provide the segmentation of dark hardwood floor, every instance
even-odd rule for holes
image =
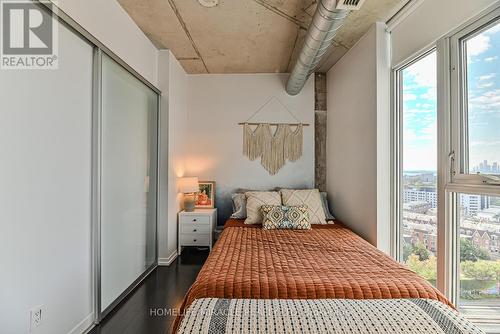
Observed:
[[[175,316],[173,312],[169,315],[167,310],[179,308],[185,295],[197,276],[208,255],[208,250],[192,248],[187,248],[182,253],[170,266],[157,268],[119,305],[97,326],[91,330],[89,334],[170,334]]]

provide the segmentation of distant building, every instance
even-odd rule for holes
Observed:
[[[482,210],[490,208],[490,197],[486,196],[467,194],[462,194],[460,197],[461,207],[465,216],[474,216],[478,214]]]
[[[460,223],[460,232],[461,238],[468,238],[472,242],[474,246],[487,250],[491,256],[497,258],[500,256],[499,252],[500,248],[500,227],[496,224],[465,220]]]
[[[479,212],[486,209],[490,208],[490,196],[485,196],[470,194],[464,194],[460,196],[461,206],[463,210],[463,214],[467,216],[475,216]],[[403,201],[406,205],[406,203],[420,202],[425,202],[429,204],[431,208],[437,208],[437,192],[433,189],[418,190],[414,189],[404,189],[403,194]]]
[[[409,212],[419,213],[424,214],[431,209],[431,204],[426,201],[410,201],[412,202],[407,202],[403,204],[403,210]]]
[[[403,234],[405,237],[403,242],[414,245],[423,244],[427,250],[431,251],[432,253],[436,254],[437,250],[437,226],[430,224],[421,224],[410,221],[405,219],[403,223]]]
[[[437,206],[437,193],[435,189],[429,190],[404,189],[403,194],[403,199],[404,203],[417,202],[425,202],[429,203],[431,208],[436,208]]]
[[[493,165],[489,165],[487,160],[485,160],[479,164],[480,165],[475,167],[471,170],[475,173],[494,174],[500,174],[500,167],[498,163],[493,161]]]

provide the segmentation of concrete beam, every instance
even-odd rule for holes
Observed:
[[[315,73],[315,188],[317,188],[321,191],[326,191],[326,149],[327,127],[327,96],[326,73]]]

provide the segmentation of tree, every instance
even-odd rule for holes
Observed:
[[[418,255],[414,254],[410,254],[408,258],[407,264],[410,269],[418,274],[427,280],[436,280],[437,275],[436,270],[437,272],[437,262],[435,256],[431,256],[426,260],[421,261]]]
[[[498,274],[500,271],[500,262],[494,261],[480,260],[475,261],[466,261],[461,264],[461,272],[466,278],[483,281],[496,279]]]
[[[470,261],[475,262],[479,260],[490,260],[490,257],[487,251],[481,248],[475,246],[469,239],[465,239],[461,238],[460,241],[460,261],[463,262]]]
[[[413,247],[413,254],[417,255],[418,256],[420,261],[425,261],[429,259],[430,258],[430,254],[429,250],[427,250],[426,246],[421,242],[420,242]]]
[[[407,262],[410,255],[413,254],[413,245],[409,244],[405,244],[403,247],[403,259],[405,263]]]
[[[428,260],[431,254],[430,253],[422,242],[419,242],[419,243],[415,245],[409,244],[405,244],[403,247],[403,258],[404,262],[407,262],[410,255],[414,254],[418,256],[419,260],[422,261]]]

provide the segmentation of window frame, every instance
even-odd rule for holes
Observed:
[[[433,43],[420,50],[403,62],[392,69],[392,101],[393,105],[392,122],[392,177],[393,181],[392,192],[392,219],[393,223],[392,236],[392,255],[398,262],[402,262],[401,226],[403,218],[403,158],[403,114],[404,110],[403,101],[403,71],[432,53],[435,52],[437,57],[437,46]],[[439,280],[439,271],[437,274],[437,283]],[[439,242],[438,244],[438,254],[439,252]],[[436,169],[439,170],[439,164]]]
[[[500,3],[495,3],[452,31],[415,53],[404,61],[392,67],[391,89],[392,97],[391,129],[392,207],[392,256],[399,262],[402,258],[400,235],[402,219],[402,100],[401,74],[403,69],[416,62],[435,48],[437,55],[437,125],[438,129],[437,190],[438,199],[437,234],[437,287],[453,304],[458,305],[460,288],[459,269],[460,240],[459,225],[459,198],[461,193],[495,196],[500,196],[500,184],[494,184],[495,176],[485,174],[477,175],[457,173],[456,166],[459,161],[461,173],[466,162],[463,157],[464,147],[464,138],[463,115],[460,107],[464,104],[460,100],[462,93],[458,94],[461,83],[457,65],[459,57],[457,41],[494,24],[495,20],[500,20]]]
[[[468,185],[483,186],[487,187],[482,190],[488,192],[492,191],[489,187],[500,187],[500,176],[485,174],[468,174],[468,114],[467,91],[467,72],[466,55],[464,51],[466,40],[475,36],[495,25],[500,23],[500,8],[496,8],[466,26],[449,37],[450,62],[449,65],[450,85],[451,131],[451,149],[449,153],[451,179],[446,188],[452,189],[456,192],[461,192],[468,188],[472,191],[479,191],[473,187],[467,187]],[[500,194],[500,192],[493,191],[493,194]]]
[[[476,306],[460,306],[459,300],[460,286],[460,227],[459,200],[461,194],[472,194],[492,196],[500,196],[500,183],[497,183],[498,176],[483,174],[468,174],[468,128],[467,77],[467,65],[465,57],[464,46],[466,40],[479,34],[496,24],[500,23],[500,4],[488,9],[477,17],[438,41],[440,53],[445,54],[443,63],[438,68],[445,81],[437,95],[443,102],[440,109],[438,104],[439,112],[445,115],[444,120],[444,127],[438,137],[447,142],[443,149],[439,159],[444,167],[442,172],[445,173],[446,183],[444,187],[444,203],[440,204],[445,208],[447,216],[444,220],[445,238],[448,243],[442,242],[443,246],[450,251],[445,254],[442,265],[446,275],[445,295],[459,308],[470,310],[481,310]],[[498,323],[493,320],[478,316],[474,319],[489,323]]]

